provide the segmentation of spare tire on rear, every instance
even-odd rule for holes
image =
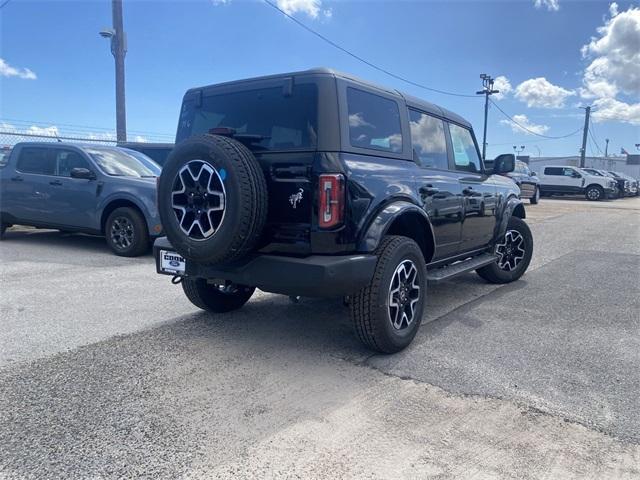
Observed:
[[[243,257],[256,246],[265,224],[268,204],[266,181],[259,164],[250,150],[238,141],[218,135],[203,135],[189,138],[175,147],[169,156],[160,176],[158,188],[158,205],[164,231],[177,252],[186,258],[194,261],[211,264],[228,262]]]

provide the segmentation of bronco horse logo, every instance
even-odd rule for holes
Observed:
[[[303,194],[304,190],[300,188],[297,193],[293,194],[289,196],[289,201],[293,208],[296,209],[297,205],[303,198]]]

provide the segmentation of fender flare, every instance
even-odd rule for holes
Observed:
[[[435,239],[431,222],[426,212],[418,206],[406,200],[399,200],[384,205],[377,213],[373,215],[357,244],[357,250],[363,252],[370,252],[374,251],[395,220],[402,215],[408,213],[414,213],[418,215],[425,221],[428,226],[428,230],[427,235],[433,247],[432,258],[435,251]],[[426,258],[427,262],[431,259]]]
[[[515,216],[522,219],[526,219],[526,214],[523,201],[512,194],[507,200],[500,220],[497,226],[496,238],[501,238],[506,232],[508,221],[511,216]]]
[[[145,222],[147,222],[150,215],[149,210],[145,204],[133,195],[127,192],[119,192],[111,195],[102,200],[98,206],[97,210],[99,223],[98,228],[102,229],[102,223],[105,210],[111,203],[119,201],[126,201],[132,203],[138,208],[145,218]]]

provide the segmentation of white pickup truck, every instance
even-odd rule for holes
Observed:
[[[593,175],[579,168],[571,166],[544,166],[538,176],[540,180],[539,185],[541,195],[545,196],[556,195],[585,195],[587,200],[596,201],[615,195],[616,191],[616,182],[613,178]]]

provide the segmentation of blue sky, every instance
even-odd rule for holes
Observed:
[[[419,1],[385,2],[305,0],[273,0],[299,20],[357,54],[393,72],[434,88],[472,94],[481,89],[480,72],[507,78],[512,90],[497,103],[531,130],[550,136],[558,136],[578,130],[584,121],[579,105],[596,104],[594,138],[603,150],[605,138],[611,138],[609,152],[618,153],[623,146],[632,153],[640,139],[640,9],[637,3],[557,0],[487,1]],[[417,95],[461,114],[472,122],[481,141],[483,105],[481,98],[458,98],[425,91],[387,76],[331,47],[261,1],[236,0],[164,1],[124,0],[124,18],[129,50],[126,58],[128,131],[174,134],[182,94],[190,87],[265,74],[328,66]],[[107,0],[74,2],[12,0],[0,10],[0,118],[17,128],[25,128],[33,122],[62,129],[66,124],[114,129],[114,67],[107,41],[98,35],[100,28],[111,25],[111,2]],[[510,150],[513,144],[524,145],[530,155],[577,155],[582,135],[553,141],[522,132],[493,107],[490,111],[488,157]],[[595,145],[587,147],[587,153],[599,153]]]

